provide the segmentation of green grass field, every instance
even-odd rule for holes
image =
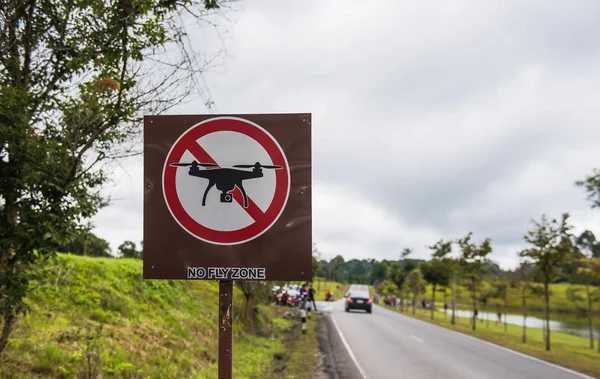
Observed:
[[[575,309],[574,303],[567,298],[567,290],[571,285],[567,283],[550,284],[551,297],[550,298],[550,306],[553,312],[560,313],[573,313]],[[508,310],[520,311],[522,305],[521,290],[518,288],[509,288],[508,297]],[[529,293],[527,296],[527,304],[530,311],[542,312],[544,310],[543,297],[540,295],[536,295]],[[457,286],[457,298],[461,298],[465,299],[465,305],[470,297],[470,293],[466,287],[461,286]],[[492,290],[492,285],[487,282],[483,282],[480,288],[478,288],[478,295]],[[427,299],[431,299],[432,293],[432,286],[428,285],[424,295]],[[503,299],[499,299],[491,298],[489,302],[491,306],[495,306],[496,303],[503,304]],[[443,298],[443,293],[438,292],[436,295],[436,301],[442,302]],[[448,302],[451,296],[451,290],[447,289]],[[583,289],[585,287],[578,285],[572,287]],[[586,292],[582,291],[582,295]]]
[[[334,294],[334,300],[338,300],[343,297],[349,288],[349,284],[345,284],[331,281],[327,281],[320,278],[316,278],[312,283],[313,287],[316,291],[315,301],[325,301],[325,292],[328,290]]]
[[[482,339],[514,350],[600,378],[600,354],[596,349],[590,350],[589,339],[562,332],[551,331],[551,352],[545,351],[542,329],[527,328],[527,343],[521,343],[522,327],[515,325],[508,325],[507,333],[504,332],[504,325],[489,321],[489,329],[486,321],[478,321],[476,331],[472,331],[470,319],[464,318],[457,318],[457,325],[450,325],[450,310],[444,319],[444,312],[435,312],[434,321],[430,320],[430,310],[417,309],[414,316],[411,308],[403,314],[428,322]],[[400,312],[400,308],[384,307]]]
[[[218,308],[218,288],[214,281],[197,281],[143,280],[141,260],[85,257],[60,254],[56,263],[48,264],[37,273],[39,280],[34,280],[27,301],[32,311],[26,316],[19,318],[0,362],[0,377],[21,378],[47,377],[70,378],[91,372],[103,377],[146,378],[217,378]],[[286,335],[291,325],[289,320],[283,319],[269,306],[259,307],[260,333],[245,334],[240,317],[244,305],[241,293],[234,288],[234,378],[264,378],[265,370],[276,363],[276,354],[286,350]]]

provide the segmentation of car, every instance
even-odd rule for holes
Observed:
[[[372,300],[370,296],[368,291],[351,291],[346,294],[345,311],[348,312],[352,309],[357,309],[364,310],[368,313],[372,313]]]

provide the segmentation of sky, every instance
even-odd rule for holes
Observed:
[[[367,259],[398,259],[403,248],[411,248],[415,258],[429,258],[432,252],[426,247],[441,239],[457,239],[472,231],[476,243],[490,237],[494,248],[490,257],[505,269],[518,266],[517,252],[526,246],[523,236],[543,213],[554,219],[569,211],[576,233],[588,228],[600,235],[600,212],[589,207],[584,190],[573,185],[600,165],[599,139],[600,57],[600,3],[596,1],[502,1],[502,5],[474,0],[412,2],[395,0],[373,2],[338,0],[294,2],[255,0],[245,2],[219,20],[220,28],[199,28],[191,33],[197,51],[224,45],[228,56],[203,75],[216,107],[208,109],[200,98],[177,107],[168,113],[237,113],[304,112],[312,114],[313,240],[324,258]],[[113,171],[113,184],[104,191],[116,199],[93,219],[96,234],[109,241],[114,252],[124,240],[143,240],[143,171],[142,156],[125,160]]]

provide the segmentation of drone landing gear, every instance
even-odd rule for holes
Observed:
[[[244,202],[243,208],[248,208],[248,201],[246,193],[243,187],[240,182],[237,186],[240,190],[243,196]]]
[[[202,202],[202,206],[205,206],[206,202],[206,198],[209,191],[215,184],[215,182],[213,181],[209,181],[209,183],[203,195]]]

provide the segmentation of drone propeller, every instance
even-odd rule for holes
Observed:
[[[256,164],[250,165],[235,165],[231,167],[244,168],[263,168],[278,169],[283,168],[282,166],[274,165],[261,165],[258,161]]]
[[[205,167],[216,167],[220,166],[218,164],[204,163],[199,163],[195,160],[190,163],[172,163],[169,165],[173,166],[184,167],[189,166],[196,167],[200,166]]]

